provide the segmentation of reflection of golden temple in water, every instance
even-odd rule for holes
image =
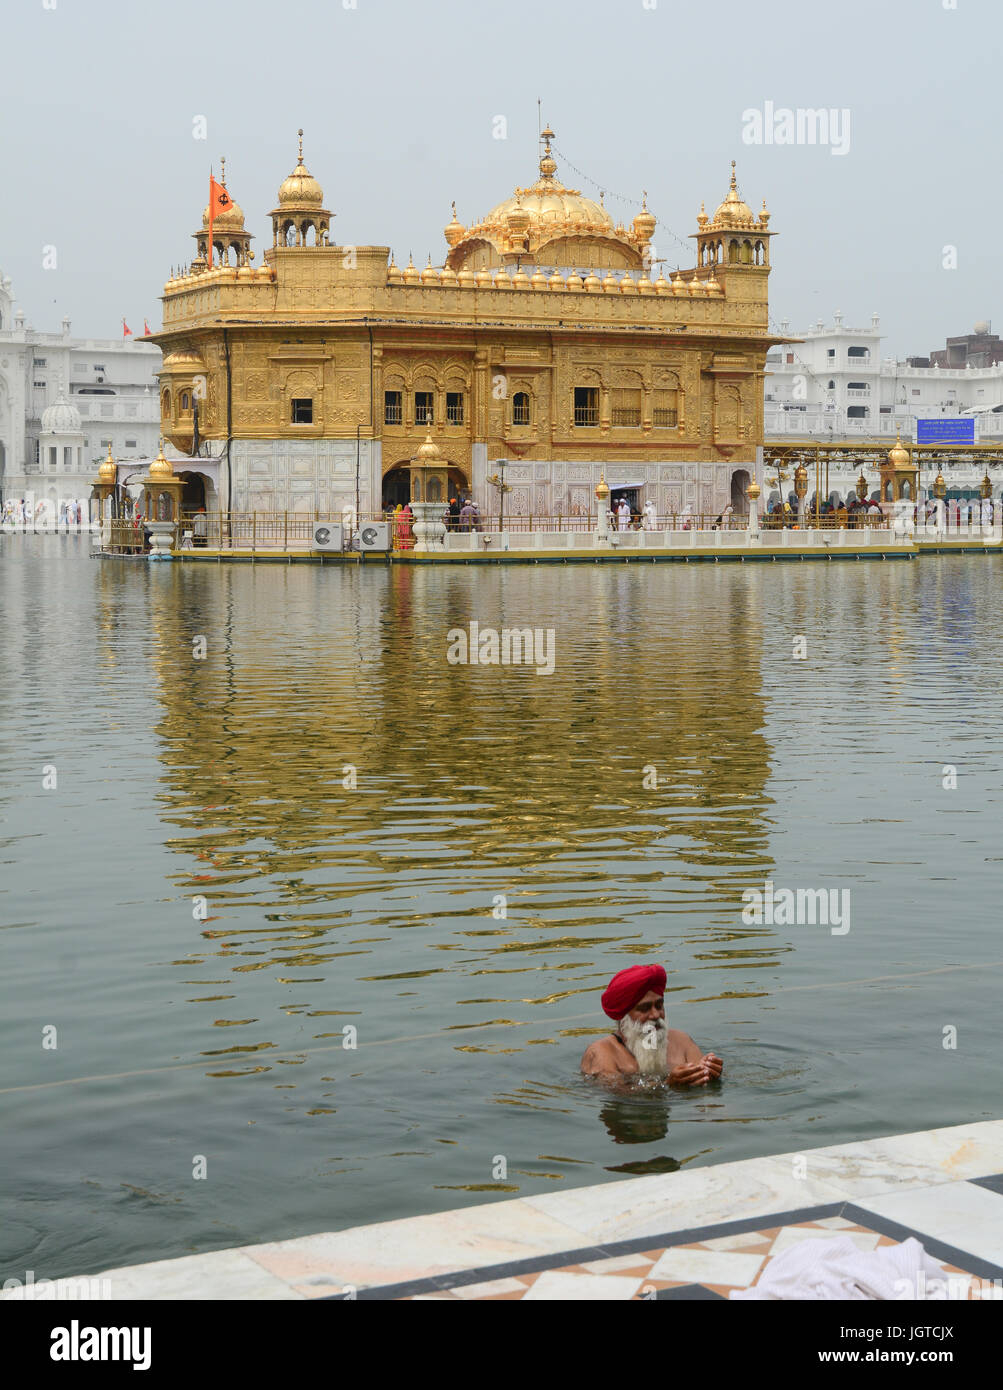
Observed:
[[[450,939],[478,938],[513,969],[537,967],[534,957],[620,941],[625,952],[649,952],[665,941],[660,913],[689,911],[710,897],[720,905],[718,944],[754,935],[731,910],[743,886],[768,870],[763,816],[768,760],[759,687],[760,627],[753,590],[718,573],[683,576],[688,617],[654,641],[654,620],[630,626],[631,608],[650,604],[659,587],[630,573],[594,577],[590,614],[558,623],[558,673],[455,667],[444,661],[446,629],[492,611],[500,624],[539,605],[532,575],[499,579],[451,572],[436,576],[402,569],[354,574],[330,584],[324,571],[196,571],[172,567],[149,577],[150,627],[163,716],[156,728],[164,771],[163,816],[182,830],[170,843],[191,860],[183,887],[212,894],[214,931],[245,936],[248,906],[259,933],[266,925],[296,953],[334,944],[353,912],[382,927],[405,926],[443,915],[465,919]],[[692,599],[710,582],[721,597],[716,633],[707,635]],[[491,920],[493,894],[509,893],[519,920]],[[192,660],[192,637],[207,634],[207,660]],[[658,790],[643,787],[642,767],[657,766]],[[358,790],[343,786],[349,764],[357,768]]]

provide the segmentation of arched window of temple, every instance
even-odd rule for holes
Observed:
[[[519,426],[527,426],[531,423],[530,398],[528,393],[520,391],[514,394],[512,400],[512,424]]]
[[[171,397],[169,389],[165,389],[162,394],[161,408],[162,412],[162,416],[166,417],[170,415],[171,411]]]
[[[740,258],[739,243],[735,240],[731,240],[728,245],[728,260],[729,264],[738,264]]]
[[[183,391],[180,396],[179,403],[179,408],[182,413],[189,413],[191,410],[191,400],[189,392]]]

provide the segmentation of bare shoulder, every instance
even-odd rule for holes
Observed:
[[[681,1056],[684,1061],[698,1061],[703,1055],[699,1047],[689,1035],[680,1029],[667,1028],[667,1036],[670,1055]]]
[[[584,1054],[581,1063],[581,1072],[588,1074],[613,1073],[621,1071],[618,1054],[612,1041],[609,1037],[605,1037],[589,1045]]]

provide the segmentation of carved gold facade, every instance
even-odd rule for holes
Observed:
[[[429,429],[450,466],[450,487],[474,496],[485,511],[495,495],[484,479],[505,461],[510,513],[588,513],[602,466],[612,487],[634,488],[638,503],[654,498],[659,512],[718,509],[745,494],[762,440],[764,355],[775,339],[768,331],[769,213],[754,215],[739,196],[733,167],[730,190],[713,217],[698,216],[696,266],[666,275],[653,258],[654,217],[645,206],[626,229],[600,205],[558,181],[548,129],[537,179],[467,228],[454,218],[445,229],[448,250],[443,267],[397,267],[387,247],[334,244],[322,190],[300,157],[272,212],[272,243],[256,268],[238,205],[214,225],[211,268],[206,215],[193,265],[164,286],[161,391],[162,432],[183,456],[208,443],[211,460],[191,459],[191,468],[216,484],[211,503],[244,510],[332,511],[357,500],[366,513],[398,499],[394,491]]]

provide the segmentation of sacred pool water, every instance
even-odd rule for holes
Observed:
[[[52,1277],[620,1178],[993,1117],[998,1109],[997,1044],[1001,865],[998,697],[1003,631],[999,559],[980,557],[827,564],[458,568],[161,565],[90,558],[88,539],[13,536],[0,539],[3,845],[0,891],[2,1202],[0,1272]],[[725,1083],[711,1092],[611,1094],[576,1074],[583,1047],[607,1029],[598,996],[615,970],[645,960],[666,965],[668,1020],[726,1058]],[[553,669],[447,660],[448,633],[532,627],[553,643]],[[778,894],[838,890],[840,925],[754,912],[743,889]]]

